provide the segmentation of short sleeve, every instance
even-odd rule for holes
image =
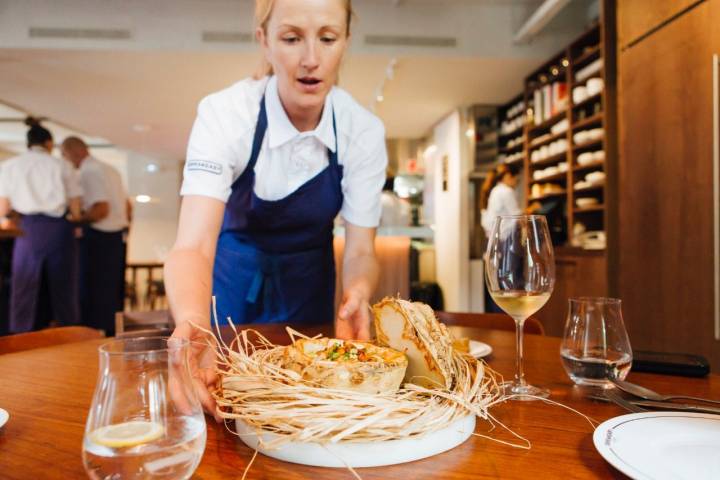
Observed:
[[[343,162],[344,168],[342,184],[344,198],[340,213],[345,221],[360,227],[378,227],[382,211],[381,196],[382,188],[385,182],[387,165],[388,161],[385,140],[385,131],[381,122],[377,121],[374,125],[356,137],[347,152],[347,157]]]
[[[233,154],[230,143],[226,140],[219,116],[208,97],[200,102],[196,119],[193,126],[188,145],[181,195],[199,195],[211,197],[226,202],[230,196],[233,177]]]
[[[108,183],[103,171],[93,168],[85,172],[81,172],[80,176],[83,193],[83,204],[85,208],[89,207],[98,202],[108,202],[110,199],[110,195],[108,191]]]
[[[70,163],[66,161],[60,160],[62,180],[66,193],[66,197],[69,199],[80,197],[83,195],[83,191],[77,170],[70,166]]]

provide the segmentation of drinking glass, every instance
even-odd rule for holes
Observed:
[[[490,294],[499,307],[514,319],[516,326],[516,372],[514,380],[503,384],[506,394],[515,395],[514,399],[529,400],[550,396],[548,390],[529,385],[525,380],[523,366],[523,325],[526,319],[538,311],[548,300],[553,290],[555,279],[555,264],[552,244],[545,216],[533,215],[519,215],[517,216],[500,216],[496,219],[490,236],[486,257],[486,277]]]
[[[624,380],[630,369],[632,362],[632,351],[623,320],[620,299],[583,297],[569,299],[569,305],[562,344],[560,352],[563,366],[571,379],[578,385],[592,386],[610,389],[613,385],[609,378]]]
[[[83,444],[83,460],[86,471],[91,479],[188,479],[200,463],[206,443],[206,425],[199,401],[193,388],[188,366],[189,342],[183,339],[159,337],[117,339],[99,347],[99,372],[95,392],[87,420]]]

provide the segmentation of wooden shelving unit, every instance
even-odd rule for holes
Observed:
[[[502,162],[522,167],[522,183],[526,205],[539,203],[544,212],[552,211],[547,217],[558,224],[549,224],[555,245],[556,267],[555,292],[545,306],[536,314],[551,335],[562,335],[567,308],[567,298],[575,296],[608,296],[608,252],[601,250],[576,248],[583,238],[598,238],[595,234],[573,236],[573,226],[582,222],[588,232],[602,231],[606,234],[608,249],[617,250],[617,196],[616,69],[615,1],[600,0],[600,19],[575,40],[525,78],[523,92],[498,108],[497,116],[499,152],[495,164]],[[557,105],[535,123],[535,89],[551,86],[556,81],[564,82],[567,101]],[[573,102],[572,94],[574,87],[586,85],[589,78],[601,78],[605,86],[602,91]],[[515,108],[514,115],[524,115],[512,133],[501,128],[509,108],[521,101],[525,102],[524,113]],[[573,137],[578,131],[603,129],[602,139],[596,133],[587,135],[583,144],[576,146]],[[589,174],[596,171],[605,172],[605,179],[593,178],[597,183],[583,183],[580,188],[574,187]],[[574,202],[579,198],[595,198],[597,203],[580,207]],[[522,134],[522,150],[515,146],[509,149],[507,143]],[[595,70],[588,73],[581,82],[574,75],[592,65]],[[554,174],[535,179],[533,174],[554,167]],[[603,149],[604,155],[587,156]],[[583,165],[579,165],[577,159],[582,155]],[[517,155],[509,162],[507,155]],[[556,89],[556,97],[562,92]],[[479,246],[475,251],[483,253]]]
[[[498,135],[500,146],[498,160],[505,163],[512,164],[524,163],[525,149],[525,137],[526,111],[524,94],[519,94],[505,104],[498,107]],[[513,140],[517,142],[513,145],[508,144]]]
[[[562,208],[564,219],[563,226],[551,225],[551,230],[563,229],[554,239],[560,244],[573,245],[573,232],[576,224],[582,223],[587,231],[606,231],[607,202],[605,184],[596,184],[583,188],[573,188],[588,174],[595,171],[604,172],[610,155],[606,148],[608,135],[615,135],[614,128],[610,133],[606,116],[609,102],[614,102],[614,98],[608,98],[607,87],[613,84],[610,96],[614,95],[614,79],[607,78],[608,72],[614,72],[614,68],[609,69],[604,65],[607,49],[601,24],[597,23],[525,78],[525,98],[528,122],[524,129],[524,150],[525,190],[527,202],[554,202],[555,208]],[[587,87],[587,81],[592,78],[603,79],[603,90],[573,102],[573,91],[578,87]],[[553,182],[566,190],[562,193],[532,198],[530,194],[533,185]],[[566,142],[563,153],[548,154],[543,152],[544,158],[531,161],[533,152],[562,140]],[[579,132],[603,128],[603,136],[578,144],[574,142],[574,135]],[[605,160],[578,165],[577,159],[580,154],[605,150]],[[563,163],[567,162],[568,170],[536,179],[537,172]],[[575,205],[576,198],[596,198],[599,204],[581,209]],[[576,75],[590,66],[595,70],[585,70],[585,78],[578,82]],[[564,122],[567,128],[559,129],[560,122]],[[558,200],[562,201],[562,205],[557,207]]]

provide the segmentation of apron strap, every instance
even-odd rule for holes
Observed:
[[[263,254],[257,250],[257,255],[259,255],[259,266],[255,273],[247,294],[245,301],[251,304],[256,304],[262,291],[262,304],[270,308],[272,312],[279,312],[284,317],[286,310],[281,294],[279,277],[281,273],[281,263],[279,255]]]
[[[250,158],[246,167],[246,171],[252,172],[253,171],[261,149],[264,136],[266,132],[268,123],[265,105],[265,95],[263,94],[260,104],[260,108],[254,136]]]
[[[336,119],[335,114],[333,108],[332,114],[332,118],[333,130],[335,141],[335,152],[328,148],[328,158],[330,166],[337,171],[339,165],[338,160],[338,155],[339,145],[336,126]]]

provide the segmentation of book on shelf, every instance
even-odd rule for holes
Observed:
[[[568,90],[566,82],[557,81],[540,87],[533,92],[534,125],[538,125],[565,110],[568,105]]]
[[[534,116],[534,122],[536,125],[542,123],[543,113],[542,97],[542,93],[540,89],[536,89],[534,92],[533,106]]]

